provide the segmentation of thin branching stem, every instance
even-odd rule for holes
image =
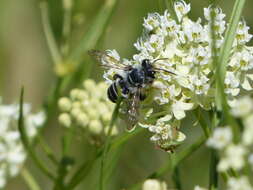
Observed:
[[[38,184],[37,182],[32,175],[28,169],[24,168],[22,168],[21,175],[24,180],[29,188],[31,190],[41,190],[41,189]]]
[[[154,178],[158,178],[162,176],[167,172],[170,171],[173,173],[175,169],[183,160],[187,158],[193,153],[201,147],[201,145],[203,145],[206,140],[206,136],[202,136],[198,138],[197,141],[192,144],[191,145],[175,155],[176,156],[168,156],[168,159],[163,166],[159,168],[159,169],[148,176],[144,179]],[[136,184],[129,188],[129,190],[135,190],[140,189],[141,186],[144,180],[142,180],[142,181]]]
[[[38,134],[37,137],[39,141],[39,145],[41,145],[42,150],[43,150],[49,159],[50,160],[51,160],[53,164],[57,166],[59,163],[55,156],[56,155],[54,155],[52,150],[49,146],[45,141],[43,137],[42,138],[40,134]]]

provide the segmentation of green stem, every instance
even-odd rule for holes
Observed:
[[[54,190],[62,190],[66,188],[65,181],[65,177],[67,176],[68,172],[68,166],[72,165],[73,164],[73,160],[69,157],[67,155],[70,148],[71,144],[74,134],[74,129],[76,128],[68,128],[64,130],[64,134],[62,138],[62,153],[61,160],[60,164],[58,164],[57,180],[55,181]]]
[[[211,150],[211,158],[210,165],[209,174],[210,172],[209,179],[209,190],[217,190],[218,188],[218,174],[217,169],[218,159],[217,154],[215,150]]]
[[[54,181],[55,177],[54,176],[39,159],[35,152],[34,153],[34,148],[30,146],[28,137],[27,136],[26,131],[24,126],[23,113],[23,102],[24,88],[21,89],[20,102],[20,109],[19,113],[18,126],[19,132],[21,136],[21,140],[23,144],[23,145],[27,152],[30,157],[39,169],[50,179]]]
[[[57,166],[59,164],[55,156],[54,155],[52,150],[44,140],[43,137],[42,138],[40,134],[38,134],[37,137],[39,141],[40,146],[41,144],[42,149],[45,153],[49,159],[50,160]]]
[[[175,184],[175,186],[177,190],[181,190],[182,188],[182,186],[180,178],[179,168],[180,167],[176,166],[173,173],[172,177]]]
[[[199,110],[201,109],[196,109],[198,110],[194,110],[194,114],[200,125],[207,139],[209,137],[211,132],[210,133],[210,128],[207,123],[204,117],[203,118],[203,113],[201,112],[204,112]]]
[[[64,57],[67,57],[69,53],[69,47],[70,49],[69,44],[70,44],[69,41],[71,30],[71,24],[72,18],[71,20],[72,14],[72,5],[69,7],[64,7],[64,13],[63,26],[62,30],[63,36],[63,49],[62,54],[66,56]]]
[[[41,189],[38,184],[34,178],[26,168],[22,168],[21,175],[24,180],[29,188],[31,190],[41,190]]]
[[[41,2],[40,5],[42,21],[42,24],[44,31],[47,43],[52,57],[54,64],[57,64],[62,62],[62,58],[60,53],[58,49],[58,47],[55,39],[50,25],[48,11],[48,7],[46,2]]]
[[[106,156],[108,152],[111,139],[111,133],[114,125],[117,119],[119,111],[121,100],[122,99],[118,99],[117,103],[114,109],[111,120],[109,127],[109,132],[108,130],[107,138],[105,144],[105,145],[102,156],[101,165],[99,181],[99,190],[103,190],[104,188],[104,166],[106,163]]]

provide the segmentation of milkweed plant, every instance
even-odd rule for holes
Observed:
[[[180,163],[202,147],[210,152],[209,171],[205,171],[209,177],[209,184],[204,188],[201,181],[195,185],[194,190],[213,190],[217,189],[238,190],[253,190],[253,100],[252,96],[253,82],[253,47],[248,45],[252,37],[246,24],[247,18],[242,19],[241,14],[246,0],[236,0],[230,20],[214,0],[209,7],[203,8],[203,17],[195,20],[190,18],[191,4],[182,0],[176,1],[168,1],[166,10],[162,12],[149,13],[144,19],[141,35],[133,45],[136,49],[136,53],[129,59],[121,58],[116,49],[104,51],[111,59],[101,58],[101,65],[110,67],[103,70],[104,74],[99,77],[102,81],[98,82],[89,77],[92,62],[85,53],[95,47],[99,39],[103,34],[114,9],[116,8],[117,0],[107,0],[99,12],[92,25],[77,48],[72,53],[69,40],[72,25],[71,21],[74,1],[64,0],[62,5],[64,14],[62,47],[59,48],[50,25],[46,2],[41,3],[41,16],[46,38],[52,57],[56,79],[52,92],[39,112],[33,114],[30,104],[23,102],[26,91],[24,86],[21,91],[20,102],[7,105],[0,102],[0,188],[5,189],[6,185],[11,178],[20,174],[31,190],[40,190],[44,189],[26,166],[25,162],[28,158],[36,167],[52,184],[52,190],[69,190],[76,189],[90,174],[94,165],[99,165],[94,189],[107,190],[114,167],[110,167],[112,159],[118,165],[119,150],[134,137],[146,131],[153,145],[149,145],[166,155],[166,163],[152,173],[148,173],[135,183],[120,187],[129,190],[137,189],[146,190],[193,189],[183,186],[183,181],[180,177]],[[126,119],[131,97],[118,97],[116,104],[109,101],[107,93],[109,86],[115,82],[115,73],[122,76],[126,75],[126,71],[118,69],[122,64],[135,68],[146,59],[150,60],[160,71],[155,73],[155,80],[145,88],[145,99],[139,102],[137,123],[131,131],[125,130],[127,124]],[[61,156],[57,155],[44,139],[42,131],[57,117],[54,125],[59,125],[62,132],[62,141]],[[77,136],[80,141],[85,141],[95,150],[90,159],[76,160],[69,152]],[[182,122],[190,116],[194,117],[196,122],[188,124],[189,131],[192,127],[198,126],[203,135],[190,144],[185,145],[185,140],[191,136],[181,129]],[[41,144],[43,153],[48,160],[42,159],[35,149]],[[163,178],[167,172],[171,173],[171,179]],[[84,62],[90,68],[82,69]],[[51,162],[55,166],[50,168],[47,162]]]

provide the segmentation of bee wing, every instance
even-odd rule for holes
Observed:
[[[95,60],[102,64],[101,65],[101,66],[108,69],[113,68],[119,70],[123,70],[125,71],[130,69],[130,66],[126,65],[119,60],[118,60],[111,56],[106,52],[97,50],[89,50],[88,53],[91,57],[95,58]]]
[[[138,88],[136,92],[134,93],[132,98],[129,101],[129,108],[127,112],[127,121],[128,127],[127,125],[127,130],[130,131],[134,130],[136,123],[137,125],[139,114],[140,97],[140,90],[142,89]]]

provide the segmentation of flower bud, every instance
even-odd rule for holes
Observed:
[[[95,134],[100,134],[101,133],[103,128],[101,122],[100,122],[97,120],[92,120],[91,122],[90,120],[89,127],[90,131]]]
[[[66,113],[62,113],[62,115],[61,113],[58,119],[60,123],[61,124],[66,127],[70,127],[71,125],[71,120],[70,115]]]
[[[70,111],[71,107],[71,100],[70,102],[69,98],[63,97],[64,98],[60,98],[58,102],[58,105],[61,111],[66,111],[66,112]]]

